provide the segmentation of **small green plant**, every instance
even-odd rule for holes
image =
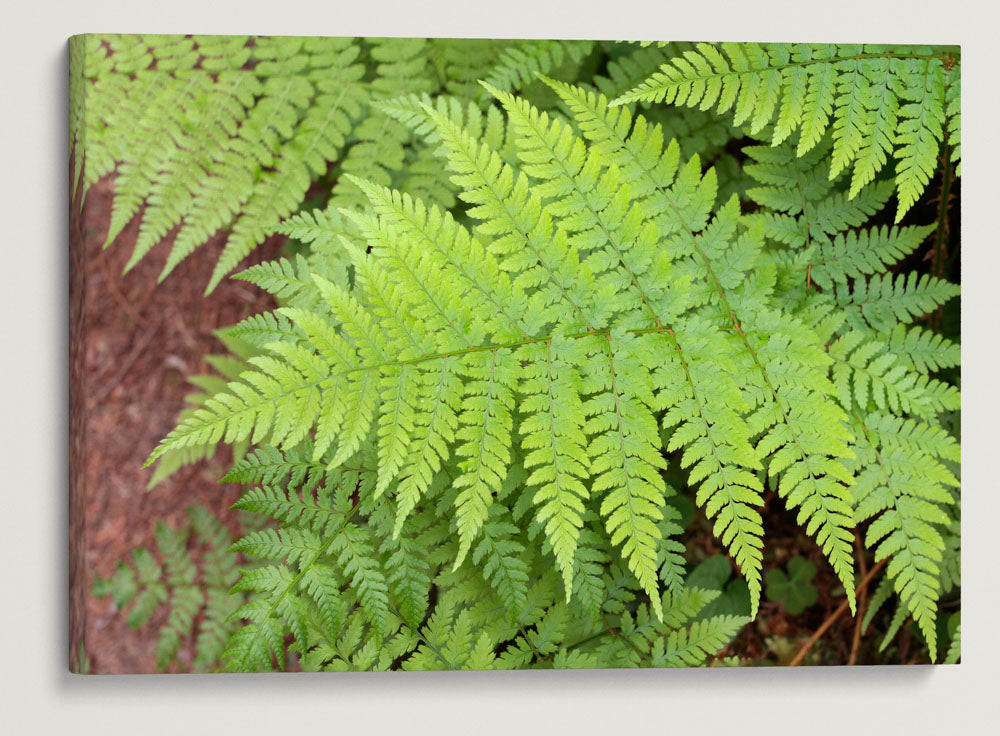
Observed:
[[[202,185],[232,189],[217,176],[186,189],[179,241],[196,209],[213,212],[212,227],[186,231],[189,244],[230,222],[230,239],[211,286],[270,231],[298,240],[295,254],[235,275],[275,295],[279,309],[247,318],[226,333],[252,347],[155,448],[148,461],[211,453],[219,443],[252,448],[224,479],[248,487],[236,507],[267,520],[231,547],[249,561],[234,585],[225,646],[212,649],[223,669],[397,669],[705,665],[758,613],[762,593],[796,615],[816,600],[815,565],[799,557],[762,575],[771,543],[764,497],[784,507],[831,567],[853,613],[857,613],[856,534],[885,571],[865,611],[868,626],[889,597],[899,597],[890,636],[911,617],[936,660],[938,603],[958,585],[950,562],[958,556],[958,343],[935,330],[960,289],[946,278],[947,191],[933,221],[910,222],[934,173],[949,187],[957,175],[959,56],[956,49],[768,44],[511,44],[490,65],[458,71],[441,61],[447,42],[288,39],[239,44],[255,77],[272,68],[281,73],[237,109],[240,116],[274,115],[248,133],[275,144],[243,195],[226,206],[201,194]],[[172,164],[192,158],[192,146],[175,140],[155,165],[139,166],[156,150],[121,144],[106,130],[94,150],[99,161],[120,161],[116,223],[147,201],[143,225],[157,212],[160,187],[175,187]],[[136,622],[176,592],[178,604],[195,596],[187,577],[167,565],[167,579],[145,558],[102,592],[127,591]],[[690,571],[681,507],[696,505],[722,551]],[[339,122],[329,145],[297,144],[327,112]],[[331,186],[326,206],[297,211],[315,181]],[[393,165],[352,166],[376,151],[396,151]],[[96,40],[90,51],[117,66],[115,45]],[[387,149],[370,136],[372,120],[395,137]],[[358,82],[324,89],[334,67]],[[218,146],[261,145],[228,131]],[[341,119],[328,96],[359,111]],[[921,253],[931,237],[930,269]],[[174,628],[191,631],[187,613]]]
[[[777,568],[768,571],[765,577],[766,593],[767,599],[774,602],[781,602],[788,613],[796,616],[817,602],[818,590],[811,582],[816,574],[817,568],[813,563],[802,557],[794,557],[787,563],[787,572]]]

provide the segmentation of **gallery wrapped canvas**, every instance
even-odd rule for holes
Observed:
[[[592,668],[957,662],[960,657],[960,48],[948,46],[386,38],[88,35],[71,38],[72,458],[71,669],[82,672]]]

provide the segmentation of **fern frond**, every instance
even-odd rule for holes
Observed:
[[[510,616],[517,617],[525,608],[528,596],[529,568],[523,557],[524,547],[517,539],[519,529],[510,521],[501,505],[495,504],[490,506],[489,518],[482,528],[482,534],[471,554],[472,563],[481,567],[482,573],[489,581]]]
[[[662,617],[657,589],[657,552],[659,533],[656,523],[662,519],[662,508],[668,489],[660,472],[666,465],[658,449],[659,441],[656,421],[650,410],[651,391],[633,380],[629,367],[642,360],[635,352],[635,338],[627,335],[609,335],[593,347],[584,380],[584,391],[592,395],[583,408],[588,418],[585,430],[594,437],[588,449],[594,491],[605,491],[600,511],[605,520],[612,545],[622,545],[622,553],[640,585],[651,597],[651,602],[657,617]]]
[[[442,91],[467,92],[473,79],[492,77],[498,85],[533,80],[533,70],[552,71],[561,63],[578,64],[593,45],[587,41],[474,41],[385,38],[364,39],[332,38],[173,36],[86,36],[73,46],[73,110],[71,133],[77,176],[88,186],[117,168],[112,217],[107,243],[114,241],[133,218],[139,217],[139,235],[127,268],[131,268],[158,243],[177,233],[160,278],[219,230],[228,231],[226,244],[206,288],[210,292],[244,257],[302,205],[311,182],[325,177],[333,163],[338,174],[330,200],[332,208],[360,206],[364,199],[344,173],[438,197],[449,206],[452,196],[426,150],[411,147],[411,132],[376,106],[401,94],[420,95]],[[476,60],[455,53],[470,44],[481,52]]]
[[[855,279],[882,271],[886,266],[897,262],[917,249],[934,226],[894,228],[875,228],[857,233],[850,232],[845,236],[838,234],[828,248],[824,247],[820,257],[814,263],[811,273],[817,284],[824,288],[832,288],[834,282],[846,283],[848,279]]]
[[[956,628],[954,635],[951,641],[944,660],[943,664],[957,664],[961,658],[961,627],[960,623]]]
[[[229,592],[237,576],[237,556],[228,549],[231,542],[229,532],[210,511],[200,505],[187,508],[187,521],[177,528],[159,521],[155,529],[156,555],[144,548],[133,549],[133,566],[120,561],[116,573],[108,579],[96,576],[93,591],[96,597],[110,596],[118,608],[128,608],[127,624],[137,629],[147,625],[157,611],[166,608],[166,616],[158,631],[155,650],[156,669],[163,672],[175,666],[182,670],[190,667],[199,672],[209,671],[218,665],[227,641],[237,628],[226,620],[232,610],[242,603],[243,597]],[[192,657],[180,657],[182,649],[192,649]],[[201,553],[197,564],[191,553],[195,550]]]
[[[531,472],[526,483],[536,489],[533,501],[539,507],[536,519],[545,525],[546,535],[564,579],[567,600],[571,598],[575,557],[585,504],[590,493],[585,483],[589,476],[584,406],[581,398],[582,380],[574,367],[582,361],[580,346],[572,341],[551,340],[541,346],[527,346],[520,351],[522,361],[527,363],[521,374],[520,391],[526,396],[519,409],[527,415],[520,427],[525,468]]]
[[[485,353],[471,353],[463,359],[462,372],[468,381],[459,417],[459,429],[455,436],[460,443],[455,449],[460,473],[452,484],[459,492],[456,501],[456,523],[460,542],[455,567],[460,564],[487,517],[493,494],[500,490],[509,463],[512,422],[511,411],[514,404],[514,389],[518,380],[519,365],[513,352],[502,349]]]
[[[828,352],[836,361],[832,373],[834,382],[838,389],[842,406],[849,409],[854,405],[867,412],[871,400],[880,411],[890,411],[896,414],[908,413],[925,418],[931,418],[948,406],[954,406],[953,399],[940,383],[932,382],[901,365],[885,344],[866,339],[865,333],[856,330],[848,332],[831,345]]]
[[[944,338],[940,335],[917,326],[908,328],[903,325],[897,325],[889,336],[889,348],[898,359],[912,369],[925,373],[959,365],[961,360],[961,349],[958,344]]]
[[[945,69],[959,64],[949,52],[929,48],[841,45],[728,43],[719,44],[699,43],[696,48],[679,53],[649,77],[613,101],[613,105],[639,101],[732,112],[734,125],[746,125],[751,135],[760,135],[773,124],[768,136],[774,146],[797,134],[796,156],[802,156],[814,148],[828,130],[832,131],[831,179],[846,170],[852,170],[851,199],[880,172],[890,155],[896,160],[897,223],[925,189],[934,168],[946,124]]]
[[[888,331],[900,324],[907,324],[940,306],[959,294],[959,287],[944,280],[928,275],[911,272],[893,278],[893,274],[877,274],[868,279],[856,279],[850,289],[846,284],[837,286],[835,299],[837,306],[843,310],[850,321],[856,325],[869,325],[876,330]]]
[[[946,488],[958,486],[958,481],[935,457],[956,458],[957,448],[953,439],[932,427],[877,414],[869,414],[862,426],[867,447],[862,449],[873,456],[874,463],[858,475],[857,491],[858,501],[855,517],[858,521],[874,518],[865,536],[865,545],[874,550],[876,561],[892,556],[886,570],[906,612],[914,617],[928,643],[932,660],[936,658],[936,606],[940,593],[940,566],[946,545],[940,530],[951,522],[946,508],[954,502]]]
[[[704,230],[715,194],[711,171],[703,178],[698,175],[696,157],[674,178],[676,162],[669,145],[664,152],[657,127],[650,132],[640,116],[633,126],[625,108],[610,108],[602,97],[554,84],[580,120],[583,133],[638,183],[634,193],[649,196],[648,212],[656,213],[661,232],[674,234],[667,244],[704,285],[707,300],[714,301],[718,316],[727,321],[726,329],[753,359],[746,367],[754,376],[754,403],[762,404],[748,422],[753,435],[772,428],[758,442],[755,460],[743,453],[744,462],[756,462],[774,454],[768,465],[772,474],[790,469],[779,490],[792,507],[800,507],[800,518],[817,537],[848,590],[852,590],[852,557],[849,527],[851,497],[842,484],[852,482],[848,472],[837,458],[848,457],[847,432],[833,429],[842,426],[843,418],[822,396],[832,394],[832,386],[819,375],[829,360],[816,345],[794,339],[802,331],[773,313],[763,312],[760,294],[748,293],[746,275],[761,248],[753,229],[733,242],[739,224],[734,199],[718,212],[711,226]],[[754,537],[753,513],[738,507],[742,521],[729,533],[736,534],[739,527]],[[740,546],[749,571],[755,569],[754,545],[748,541]],[[762,343],[753,334],[769,335],[778,332],[787,337]],[[737,491],[746,500],[753,500],[754,482],[745,480],[751,492]],[[794,352],[794,368],[787,362]],[[829,428],[818,433],[817,426]]]
[[[522,40],[501,53],[499,61],[484,79],[490,86],[503,91],[517,91],[536,81],[536,73],[550,73],[564,64],[572,65],[577,64],[590,53],[593,43],[588,41],[544,40]]]
[[[759,608],[766,531],[761,508],[767,483],[825,555],[854,606],[854,535],[867,523],[866,545],[880,559],[907,615],[928,627],[953,564],[946,532],[954,518],[958,448],[940,415],[958,407],[958,390],[932,371],[958,363],[958,347],[909,323],[958,292],[942,279],[886,275],[889,266],[918,249],[928,227],[867,227],[892,193],[892,185],[874,178],[851,195],[847,174],[865,155],[868,101],[875,84],[848,81],[865,70],[811,57],[824,78],[801,77],[804,119],[794,124],[802,156],[793,141],[749,149],[754,212],[746,215],[737,196],[720,199],[719,175],[671,137],[671,126],[582,87],[540,78],[559,100],[558,114],[487,82],[499,106],[433,96],[435,81],[417,94],[391,84],[396,74],[427,80],[455,61],[446,44],[366,42],[360,64],[375,60],[378,103],[366,120],[386,120],[404,161],[434,155],[443,161],[428,191],[444,185],[462,205],[446,210],[438,193],[418,198],[395,162],[355,177],[345,165],[335,169],[338,191],[325,209],[295,215],[280,228],[309,246],[310,254],[249,270],[240,277],[276,293],[284,306],[235,327],[262,352],[183,420],[152,456],[228,441],[258,444],[226,479],[256,485],[237,503],[280,524],[247,534],[233,549],[262,562],[245,570],[235,590],[250,600],[233,618],[244,623],[225,656],[229,666],[283,667],[290,653],[307,669],[700,665],[729,641],[746,619],[703,611],[713,595],[684,587],[685,552],[676,487],[698,504],[746,580],[751,615]],[[771,57],[747,57],[731,82],[718,82],[743,125],[773,127],[784,105],[784,68],[757,77],[755,103],[740,98],[744,75]]]

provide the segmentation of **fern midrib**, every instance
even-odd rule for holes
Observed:
[[[416,629],[411,629],[417,638],[427,646],[442,663],[453,669],[454,663],[446,658],[437,646],[432,643],[422,632],[421,627],[414,628]],[[407,620],[390,604],[386,608],[401,621]]]
[[[383,368],[399,367],[434,360],[480,352],[491,352],[549,341],[557,335],[553,334],[500,344],[489,344],[451,351],[428,354],[405,360],[390,361],[364,366],[358,366],[334,372],[316,381],[308,381],[291,388],[269,396],[263,396],[254,388],[254,393],[260,397],[260,401],[245,405],[235,416],[248,412],[256,413],[259,407],[320,386],[331,379],[358,372],[370,374]],[[566,338],[577,339],[593,337],[610,339],[611,329],[604,330],[584,331],[562,336]],[[199,432],[204,431],[206,425],[180,425],[173,433],[175,439]],[[664,332],[671,330],[668,326],[625,330],[627,334],[639,335]],[[162,443],[147,461],[146,466],[170,448]],[[211,412],[219,422],[218,416],[212,409],[203,409]]]
[[[656,624],[651,620],[643,624],[636,624],[628,635],[621,632],[619,627],[611,625],[606,616],[602,616],[602,622],[606,628],[563,647],[567,651],[584,646],[604,637],[611,636],[626,645],[640,657],[640,661],[644,660],[652,655],[648,652],[643,652],[630,638],[633,633],[642,635],[647,631],[657,635],[664,636],[656,628]]]
[[[346,514],[337,529],[325,539],[312,559],[306,564],[273,601],[264,618],[269,619],[273,614],[280,602],[296,587],[308,570],[312,568],[326,552],[352,519],[359,509],[362,503],[360,498]]]

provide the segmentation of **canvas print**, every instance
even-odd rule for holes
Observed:
[[[958,46],[395,38],[89,35],[70,39],[71,343],[71,670],[90,673],[417,670],[957,663],[960,658],[960,329],[961,51]]]

